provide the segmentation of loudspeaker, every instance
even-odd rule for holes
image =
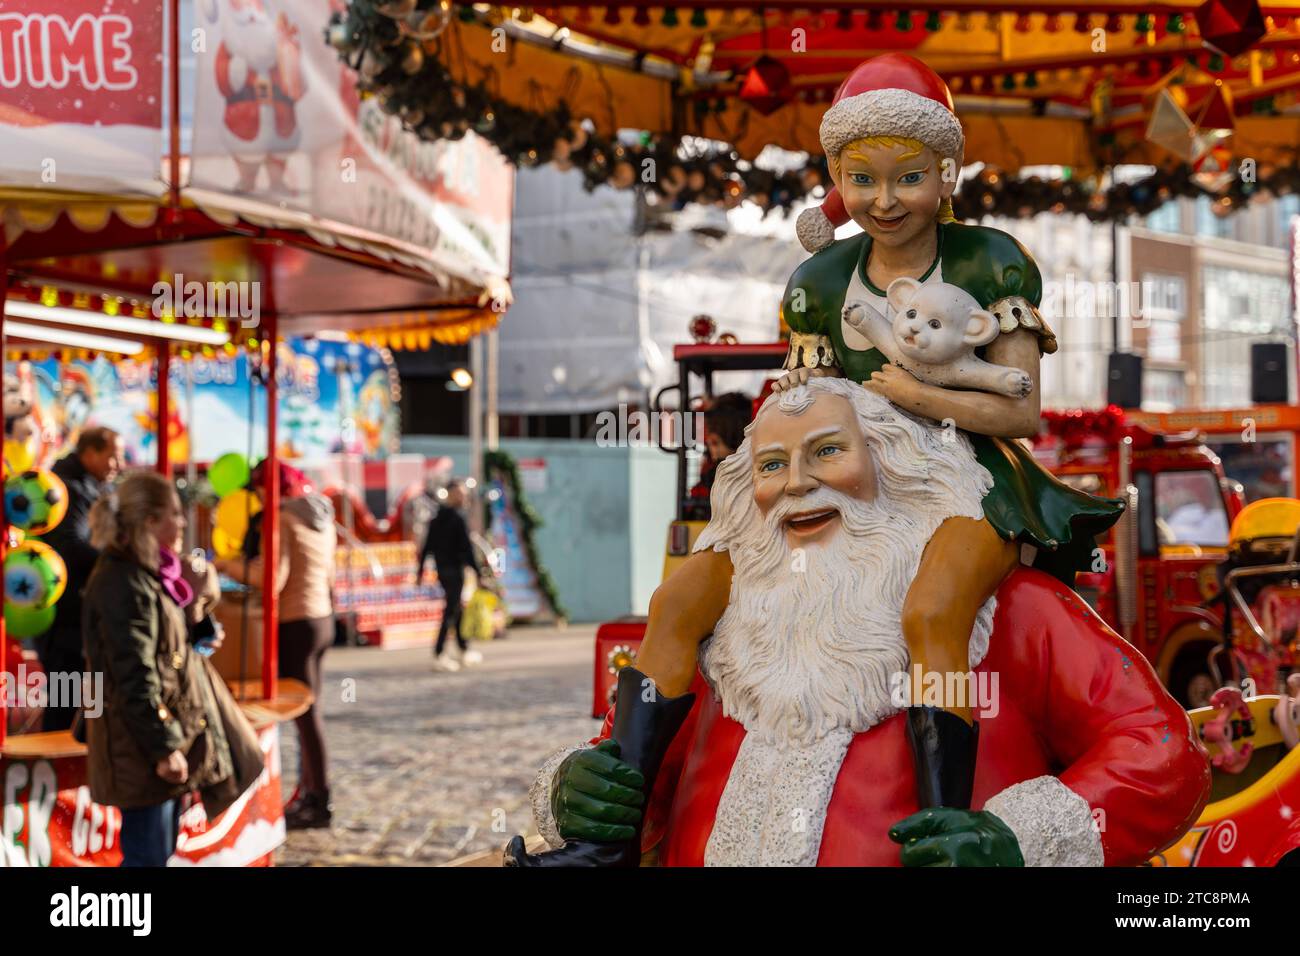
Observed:
[[[1287,346],[1283,343],[1251,343],[1251,403],[1256,404],[1281,404],[1289,402],[1289,378],[1287,366]]]
[[[1126,353],[1110,353],[1108,364],[1107,403],[1127,409],[1137,409],[1141,407],[1142,395],[1143,359],[1141,355]]]

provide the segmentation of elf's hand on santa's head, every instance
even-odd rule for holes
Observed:
[[[938,807],[921,810],[892,827],[889,832],[890,840],[902,844],[901,861],[904,866],[992,867],[1017,867],[1025,865],[1018,841],[1014,833],[1000,818],[989,812]]]

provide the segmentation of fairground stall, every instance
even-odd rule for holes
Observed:
[[[511,297],[507,283],[512,172],[487,144],[470,136],[454,143],[424,144],[355,88],[352,76],[321,37],[332,8],[328,1],[170,3],[130,0],[112,6],[73,0],[58,7],[23,0],[6,5],[0,88],[0,331],[6,348],[6,464],[19,473],[44,467],[69,450],[84,427],[103,423],[122,432],[131,464],[175,475],[185,495],[220,512],[217,488],[246,495],[238,472],[260,457],[271,465],[290,457],[341,493],[395,450],[395,379],[388,350],[465,340],[497,324]],[[4,778],[3,863],[10,865],[115,865],[120,813],[89,801],[83,748],[68,732],[36,733],[30,687],[40,667],[22,640],[38,633],[44,608],[17,607],[6,594],[5,619],[14,633],[0,632],[0,666],[9,706],[0,725],[0,775]],[[233,807],[211,822],[197,805],[185,812],[174,864],[266,864],[284,836],[279,779],[279,725],[310,705],[306,687],[277,679],[276,599],[269,564],[260,605],[225,642],[232,657],[221,668],[262,740],[267,772]],[[263,490],[263,548],[276,551],[279,515],[278,484],[270,479]],[[195,545],[229,548],[235,545],[199,506]],[[405,549],[391,556],[367,554],[362,562],[377,575],[409,573]],[[422,607],[430,627],[440,612],[440,593]]]

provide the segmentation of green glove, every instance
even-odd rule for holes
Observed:
[[[889,832],[890,839],[902,845],[901,861],[904,866],[999,867],[1024,867],[1024,861],[1016,836],[999,817],[987,812],[938,807],[921,810],[896,824]]]
[[[616,741],[607,739],[590,749],[579,750],[565,758],[552,777],[551,807],[559,834],[564,838],[600,842],[615,842],[635,839],[645,802],[643,774],[619,758],[620,748]]]

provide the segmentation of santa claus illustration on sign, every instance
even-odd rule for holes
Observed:
[[[1034,567],[1017,566],[978,611],[967,649],[973,701],[948,700],[962,685],[945,682],[930,701],[931,682],[915,680],[900,618],[927,541],[941,523],[956,516],[978,520],[993,480],[964,434],[909,414],[856,382],[823,376],[768,397],[736,452],[720,465],[711,496],[713,514],[691,557],[656,593],[638,664],[621,670],[616,707],[595,741],[556,753],[541,770],[531,794],[540,832],[556,850],[533,855],[517,837],[504,854],[508,866],[628,866],[652,860],[664,865],[1040,866],[1141,864],[1185,834],[1209,798],[1210,770],[1187,715],[1161,686],[1150,666],[1061,581]],[[979,747],[958,751],[937,734],[909,734],[908,711],[917,707],[979,707]],[[665,665],[664,642],[705,639],[686,673]],[[947,777],[973,780],[970,798],[931,800],[925,794],[957,792]],[[703,589],[692,578],[719,573],[728,578]],[[713,552],[729,553],[731,573],[718,572]],[[920,778],[925,767],[941,768],[936,787]],[[920,761],[916,748],[943,750]]]
[[[299,32],[282,11],[273,21],[263,0],[201,0],[208,21],[219,24],[221,41],[214,59],[216,85],[226,104],[223,119],[223,139],[239,171],[237,190],[246,193],[256,190],[260,167],[266,166],[271,192],[285,194],[294,192],[286,181],[287,158],[297,149],[301,137],[295,109],[304,92]]]

